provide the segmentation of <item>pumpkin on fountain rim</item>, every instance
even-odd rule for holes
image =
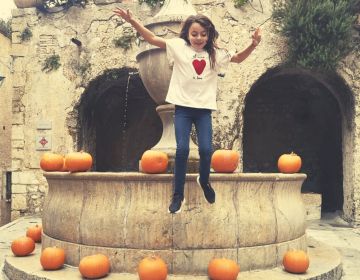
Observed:
[[[283,154],[279,157],[278,162],[278,168],[281,173],[296,173],[300,171],[302,165],[302,161],[300,156],[293,152],[289,153],[291,154]]]
[[[68,153],[65,157],[65,162],[63,167],[62,165],[62,169],[65,168],[65,170],[72,172],[84,172],[89,170],[92,166],[93,161],[92,157],[89,153],[81,151],[79,152],[74,152]]]
[[[235,171],[238,165],[239,159],[239,154],[237,151],[231,150],[219,149],[214,152],[211,159],[211,166],[214,170],[215,172],[224,173],[231,173]]]
[[[61,171],[61,170],[63,167],[64,162],[64,158],[63,155],[58,154],[49,152],[47,152],[43,154],[40,161],[40,166],[42,170],[47,171]]]
[[[142,172],[147,173],[153,174],[160,173],[165,173],[167,169],[168,165],[168,157],[166,153],[159,151],[148,150],[143,153],[143,154],[141,158],[140,166]]]

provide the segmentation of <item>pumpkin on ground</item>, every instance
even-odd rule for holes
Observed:
[[[288,154],[284,154],[279,157],[278,162],[278,168],[281,173],[296,173],[300,171],[302,163],[301,157],[296,154],[292,152],[293,153]]]
[[[162,173],[166,172],[168,165],[168,157],[166,153],[159,151],[148,150],[143,153],[143,154],[141,158],[141,162],[140,163],[142,172],[147,173],[155,174],[156,173]]]
[[[64,249],[56,247],[47,247],[42,251],[40,259],[40,262],[44,270],[55,270],[59,269],[64,265],[65,261],[65,253]]]
[[[103,277],[107,275],[110,271],[110,262],[108,257],[102,254],[97,254],[88,256],[82,258],[79,264],[79,270],[82,276],[86,278],[95,279]]]
[[[35,247],[35,243],[33,239],[29,237],[24,236],[16,239],[12,241],[11,245],[11,249],[15,256],[26,256],[30,254],[34,251]]]
[[[224,258],[215,258],[210,261],[210,262],[208,266],[208,275],[211,280],[236,280],[239,272],[240,272],[240,268],[236,262],[232,260]]]
[[[159,257],[157,256],[149,256],[141,260],[138,266],[138,273],[140,280],[165,280],[167,277],[168,272],[166,263]]]
[[[33,226],[28,228],[26,232],[26,236],[31,238],[35,241],[33,242],[39,243],[41,242],[42,226],[37,224],[38,225]]]
[[[309,266],[309,258],[306,252],[305,252],[301,250],[290,250],[285,253],[285,254],[283,258],[283,265],[285,270],[291,273],[298,273],[296,274],[304,273],[306,272]]]
[[[231,150],[216,150],[213,154],[211,160],[211,166],[214,170],[215,172],[224,173],[231,173],[235,171],[238,165],[239,159],[239,154],[237,151]]]
[[[64,161],[64,157],[62,155],[48,152],[47,152],[43,154],[40,161],[40,166],[42,170],[47,171],[59,171],[62,169]]]
[[[93,161],[92,156],[88,153],[82,151],[80,152],[74,152],[68,153],[65,157],[65,167],[68,171],[73,172],[83,172],[87,171],[91,168]]]

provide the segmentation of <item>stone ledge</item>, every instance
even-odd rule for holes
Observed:
[[[267,270],[257,270],[246,272],[239,272],[238,280],[324,280],[328,279],[335,280],[341,279],[342,271],[341,258],[337,250],[314,239],[309,238],[309,247],[308,249],[310,261],[310,266],[306,274],[289,274],[279,267]],[[4,269],[5,275],[11,280],[61,280],[65,279],[74,280],[79,280],[83,279],[78,271],[77,267],[67,266],[60,270],[56,271],[44,271],[41,267],[39,260],[41,245],[37,245],[35,252],[31,255],[26,257],[21,257],[7,256],[5,260]],[[138,280],[138,276],[134,274],[122,273],[110,273],[106,279],[113,280]],[[173,275],[169,275],[168,280],[208,280],[208,276]]]

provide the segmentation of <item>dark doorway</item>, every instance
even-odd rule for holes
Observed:
[[[291,73],[293,74],[268,76],[263,81],[259,80],[251,90],[245,100],[243,144],[244,150],[244,172],[277,172],[277,158],[284,153],[295,152],[301,156],[303,163],[301,171],[308,176],[303,185],[302,192],[313,192],[322,194],[322,211],[330,211],[341,210],[343,205],[342,166],[342,141],[341,114],[337,100],[324,85],[309,75]]]
[[[159,141],[162,131],[162,126],[161,121],[156,112],[156,105],[147,92],[138,74],[135,69],[123,69],[119,70],[109,70],[90,84],[86,92],[84,93],[79,106],[79,113],[82,133],[79,145],[86,148],[95,156],[95,171],[139,171],[139,161],[143,152],[151,148]]]

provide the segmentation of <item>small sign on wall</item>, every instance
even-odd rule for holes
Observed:
[[[42,151],[47,150],[51,150],[51,136],[45,135],[38,135],[36,138],[36,150]]]
[[[38,121],[37,125],[37,129],[40,130],[48,130],[52,129],[52,126],[51,121],[45,120],[42,120]]]

